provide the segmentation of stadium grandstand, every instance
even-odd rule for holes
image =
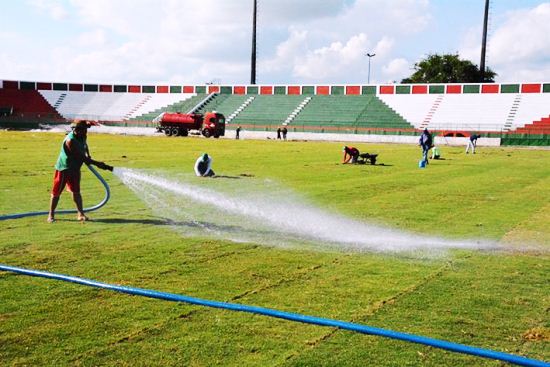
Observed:
[[[317,133],[415,135],[426,127],[442,136],[467,136],[475,132],[488,137],[500,136],[504,144],[535,145],[550,145],[550,83],[515,83],[378,85],[124,85],[16,81],[0,80],[0,128],[24,128],[35,127],[39,124],[62,124],[73,118],[91,119],[106,125],[151,127],[155,125],[152,120],[162,112],[194,112],[219,111],[227,117],[227,128],[232,129],[238,125],[248,130],[271,131],[284,124],[290,131]]]

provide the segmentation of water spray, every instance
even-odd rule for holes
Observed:
[[[116,168],[114,174],[150,206],[157,215],[167,218],[176,230],[180,229],[183,234],[194,236],[207,236],[240,242],[250,242],[278,246],[312,244],[354,251],[402,252],[407,251],[419,251],[434,256],[447,249],[459,248],[466,249],[494,249],[502,246],[490,241],[451,240],[430,236],[415,234],[367,223],[323,210],[305,202],[300,198],[271,182],[244,179],[219,181],[199,179],[192,177],[183,177],[185,181],[171,179],[139,170]],[[200,184],[196,180],[203,180]]]

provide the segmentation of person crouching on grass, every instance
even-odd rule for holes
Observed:
[[[213,159],[206,153],[205,153],[197,159],[195,163],[194,170],[197,177],[212,177],[216,175],[212,169],[212,163]]]
[[[87,143],[87,130],[89,126],[87,121],[81,120],[75,120],[71,125],[72,131],[67,135],[63,141],[59,156],[55,166],[55,171],[51,196],[49,214],[47,220],[50,223],[55,221],[55,210],[58,204],[60,195],[65,187],[71,192],[77,209],[77,219],[80,221],[85,221],[89,218],[84,214],[80,186],[81,174],[80,170],[83,163],[88,165],[92,164],[102,169],[113,169],[103,162],[93,160],[90,155]]]
[[[343,149],[344,155],[343,160],[343,164],[345,164],[349,163],[353,164],[357,163],[360,153],[358,149],[354,147],[346,146],[345,145]]]

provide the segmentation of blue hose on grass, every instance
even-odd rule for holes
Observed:
[[[83,211],[88,212],[94,211],[104,206],[110,198],[110,189],[107,183],[94,167],[90,165],[86,165],[89,169],[99,180],[103,185],[105,189],[105,197],[101,202],[96,205],[89,208],[84,208]],[[41,211],[37,212],[31,212],[15,214],[7,215],[0,215],[0,221],[5,220],[12,219],[16,219],[33,216],[47,215],[50,213],[47,211]],[[68,209],[64,210],[57,210],[55,214],[66,214],[77,213],[77,209]]]
[[[354,331],[360,333],[384,337],[426,345],[455,352],[503,361],[522,366],[549,367],[550,363],[486,349],[410,334],[353,323],[292,313],[259,307],[201,299],[188,296],[161,292],[152,290],[114,285],[113,284],[103,283],[88,279],[9,266],[0,264],[0,270],[26,275],[65,281],[98,288],[106,289],[123,293],[153,298],[186,303],[216,308],[257,314],[315,325],[325,326]]]

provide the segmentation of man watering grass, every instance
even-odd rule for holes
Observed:
[[[64,139],[58,159],[55,165],[55,171],[51,196],[49,214],[47,220],[50,223],[55,221],[55,210],[58,204],[60,195],[65,187],[70,191],[77,208],[77,219],[81,221],[89,220],[83,210],[82,198],[80,193],[81,167],[83,163],[96,165],[98,168],[112,170],[112,167],[107,165],[103,162],[96,161],[91,158],[87,144],[87,130],[89,126],[87,121],[81,120],[75,120],[71,125],[72,130]]]

